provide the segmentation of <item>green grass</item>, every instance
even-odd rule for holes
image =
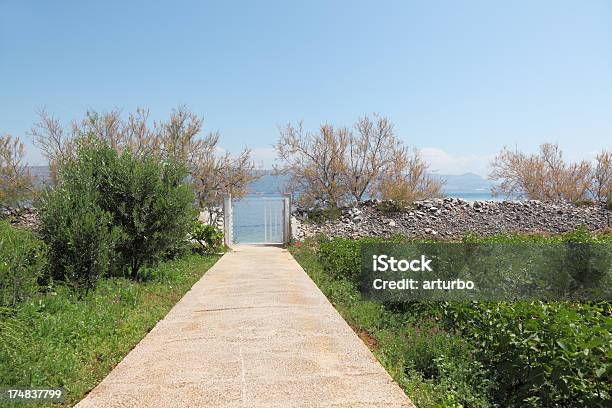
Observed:
[[[67,396],[66,405],[71,406],[78,402],[110,372],[135,345],[140,341],[186,292],[217,260],[218,256],[190,255],[177,260],[164,262],[156,267],[143,271],[142,275],[147,277],[146,282],[136,282],[125,279],[104,279],[81,300],[65,286],[53,287],[48,294],[31,299],[12,310],[6,310],[4,316],[0,318],[0,386],[23,387],[65,387]]]

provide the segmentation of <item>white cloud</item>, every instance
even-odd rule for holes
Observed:
[[[458,175],[470,172],[486,177],[488,173],[489,163],[495,155],[452,155],[438,148],[430,147],[420,149],[422,157],[430,166],[429,171],[441,174],[447,174]]]

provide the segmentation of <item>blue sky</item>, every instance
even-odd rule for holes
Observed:
[[[165,119],[172,108],[182,103],[205,117],[205,128],[222,132],[221,146],[235,152],[248,145],[257,159],[269,166],[279,124],[302,119],[312,130],[323,122],[349,126],[362,113],[379,112],[393,119],[398,135],[407,143],[422,149],[435,172],[456,174],[468,171],[486,174],[486,162],[505,144],[533,152],[542,141],[558,142],[570,159],[591,157],[596,150],[612,147],[612,3],[608,1],[333,1],[215,1],[97,1],[0,1],[0,130],[27,139],[29,161],[36,165],[44,162],[25,134],[36,119],[35,108],[44,107],[64,121],[81,117],[88,108],[103,110],[118,107],[128,112],[139,106],[149,107],[153,119]]]

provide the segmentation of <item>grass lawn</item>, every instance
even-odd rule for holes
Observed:
[[[82,299],[78,299],[75,294],[63,286],[55,287],[47,294],[23,303],[13,311],[6,311],[0,319],[0,386],[23,387],[64,387],[67,395],[66,406],[73,406],[98,384],[155,325],[210,267],[218,260],[218,256],[189,255],[180,259],[163,263],[146,271],[148,278],[145,282],[136,282],[125,279],[102,279],[94,290]]]

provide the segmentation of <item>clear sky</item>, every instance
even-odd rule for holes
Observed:
[[[35,109],[43,107],[65,121],[81,117],[88,108],[103,110],[118,107],[128,112],[139,106],[148,107],[154,119],[166,118],[172,108],[182,103],[205,118],[206,130],[220,130],[222,147],[236,152],[247,144],[265,165],[270,165],[278,125],[303,118],[306,127],[315,129],[322,121],[348,126],[362,113],[379,112],[392,118],[400,138],[422,150],[436,172],[456,174],[471,171],[486,175],[486,162],[505,144],[533,152],[544,141],[558,142],[570,158],[588,158],[601,148],[612,146],[612,0],[466,1],[216,1],[56,1],[0,0],[0,131],[28,139],[25,133],[36,119]],[[30,163],[43,164],[40,153],[26,140]]]

